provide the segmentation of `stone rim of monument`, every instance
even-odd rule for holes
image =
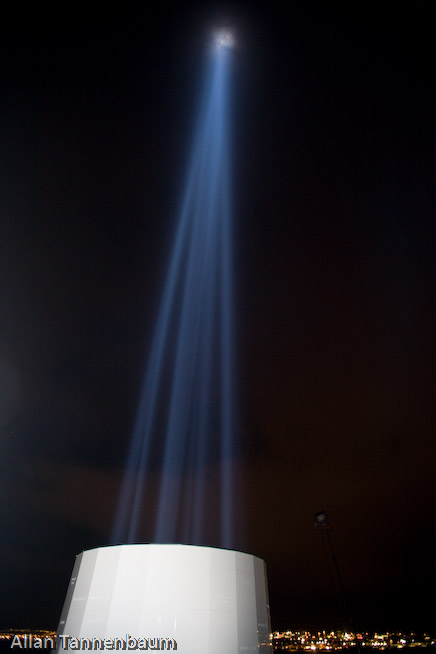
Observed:
[[[106,546],[87,550],[77,555],[58,628],[58,652],[69,651],[70,637],[79,640],[78,649],[90,649],[85,639],[94,639],[95,649],[120,649],[124,646],[119,642],[120,647],[106,647],[105,640],[124,639],[125,649],[176,649],[187,654],[235,654],[241,651],[268,654],[272,652],[270,640],[270,616],[265,562],[257,556],[237,551],[205,546],[151,543]]]

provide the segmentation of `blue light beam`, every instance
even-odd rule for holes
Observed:
[[[143,517],[148,478],[152,469],[159,468],[160,480],[155,519],[154,542],[176,543],[179,537],[192,544],[213,544],[230,548],[235,536],[234,512],[235,494],[232,466],[235,405],[233,326],[233,294],[229,124],[229,100],[231,35],[220,31],[216,37],[191,157],[190,165],[166,281],[153,337],[112,534],[112,543],[136,542]],[[206,503],[206,478],[212,464],[219,467],[219,503],[217,543],[207,543],[207,534],[210,528]]]

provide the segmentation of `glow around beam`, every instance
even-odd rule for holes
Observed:
[[[214,32],[214,42],[215,48],[219,50],[222,49],[230,49],[234,48],[235,44],[235,39],[233,34],[230,30],[226,29],[219,29]]]

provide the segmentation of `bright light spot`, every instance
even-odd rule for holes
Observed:
[[[220,49],[231,49],[235,44],[235,40],[233,35],[230,31],[225,29],[221,29],[216,31],[214,35],[214,42],[216,47]]]

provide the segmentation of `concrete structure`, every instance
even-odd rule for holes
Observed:
[[[270,619],[265,565],[263,560],[251,555],[230,550],[184,545],[170,545],[141,544],[104,547],[86,551],[77,556],[58,629],[58,652],[74,649],[111,649],[176,650],[184,654],[235,654],[243,653],[269,654],[273,651],[270,642]]]

